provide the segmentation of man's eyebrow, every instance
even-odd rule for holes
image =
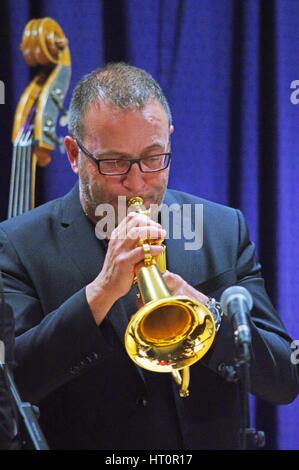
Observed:
[[[104,149],[100,151],[95,151],[94,154],[97,157],[103,157],[111,155],[114,156],[122,156],[131,157],[132,155],[128,153],[114,149]],[[155,148],[159,148],[164,149],[165,146],[166,145],[160,142],[156,142],[144,148],[140,154],[141,155]]]
[[[156,142],[152,144],[143,149],[142,153],[150,150],[154,148],[160,147],[162,150],[165,146],[165,144],[160,142]]]

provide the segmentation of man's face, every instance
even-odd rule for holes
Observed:
[[[169,152],[169,142],[170,136],[173,131],[173,126],[169,127],[168,119],[165,111],[158,101],[152,100],[146,104],[142,110],[123,110],[112,104],[99,103],[91,106],[84,119],[84,136],[82,140],[83,145],[98,158],[138,158]],[[142,173],[137,164],[133,164],[128,174],[119,176],[106,176],[99,174],[96,164],[74,145],[71,138],[66,138],[65,142],[71,164],[74,172],[79,174],[80,188],[80,197],[84,210],[93,217],[97,206],[102,203],[110,203],[117,212],[118,196],[124,196],[128,198],[141,195],[147,208],[151,204],[161,205],[168,181],[169,168],[155,173]]]

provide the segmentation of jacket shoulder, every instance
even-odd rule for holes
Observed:
[[[200,204],[204,206],[204,211],[206,214],[217,215],[220,217],[236,217],[236,209],[225,205],[220,203],[215,202],[184,192],[172,189],[167,191],[165,199],[168,204],[177,204],[181,205],[186,204]]]
[[[22,227],[22,231],[26,230],[26,228],[30,228],[30,230],[39,230],[41,226],[48,221],[55,218],[55,217],[59,212],[61,204],[62,198],[58,198],[46,203],[25,213],[6,220],[0,223],[0,229],[8,234],[14,232]]]
[[[65,195],[55,199],[29,211],[21,215],[12,218],[0,223],[0,229],[8,234],[14,233],[20,229],[22,233],[26,233],[29,229],[33,233],[41,231],[42,227],[52,227],[57,221],[70,220],[74,219],[81,207],[79,199],[79,191],[78,184],[77,184]]]

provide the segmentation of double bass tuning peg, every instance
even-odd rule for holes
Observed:
[[[64,141],[63,137],[57,137],[55,133],[49,129],[44,128],[44,135],[51,141],[56,144],[61,154],[65,153]]]
[[[62,115],[59,121],[60,126],[64,127],[68,125],[68,113],[62,105],[61,102],[62,98],[63,100],[62,91],[58,88],[57,88],[49,94],[53,102],[57,108],[58,108]]]
[[[54,142],[57,146],[60,153],[60,154],[64,154],[65,152],[64,141],[63,137],[58,137],[53,134],[48,133],[48,138]]]

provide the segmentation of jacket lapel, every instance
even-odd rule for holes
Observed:
[[[98,239],[95,236],[94,226],[85,215],[80,204],[79,197],[78,184],[65,197],[62,201],[62,216],[60,221],[61,229],[61,242],[67,255],[73,264],[80,273],[81,277],[81,283],[87,284],[93,280],[99,272],[103,264],[105,254]]]

